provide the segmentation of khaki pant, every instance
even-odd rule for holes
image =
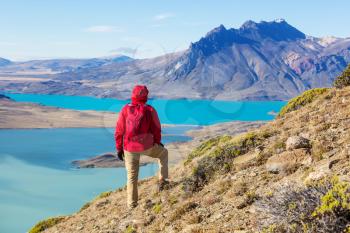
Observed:
[[[137,205],[138,197],[138,193],[137,184],[138,180],[139,166],[140,156],[143,155],[149,156],[153,158],[158,158],[160,171],[159,172],[159,179],[168,179],[168,150],[165,148],[157,144],[156,144],[151,148],[142,152],[129,152],[125,151],[125,164],[127,172],[127,203],[129,208],[133,207]]]

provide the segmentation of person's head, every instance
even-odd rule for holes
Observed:
[[[143,104],[147,102],[148,98],[148,94],[149,92],[146,86],[142,85],[136,85],[133,89],[131,97],[132,103],[138,104],[136,103],[141,103]]]

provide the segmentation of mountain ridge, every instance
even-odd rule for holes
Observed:
[[[310,88],[325,87],[330,87],[334,79],[346,66],[350,61],[350,38],[331,38],[325,39],[308,36],[283,20],[276,20],[270,22],[262,21],[258,23],[251,21],[247,21],[238,29],[226,29],[222,24],[210,31],[196,42],[191,43],[188,49],[175,53],[147,59],[137,59],[121,63],[110,63],[105,65],[78,69],[72,71],[56,73],[49,76],[51,82],[43,82],[9,85],[13,89],[20,92],[49,94],[92,95],[100,97],[129,98],[131,88],[133,84],[144,84],[148,86],[154,98],[196,98],[235,100],[287,100]]]
[[[0,73],[11,73],[11,71],[18,71],[16,70],[24,71],[29,70],[33,71],[38,70],[43,70],[47,69],[53,72],[57,72],[59,73],[73,71],[79,69],[98,67],[107,64],[122,62],[131,61],[133,58],[123,55],[114,55],[114,56],[95,58],[63,58],[41,59],[37,59],[25,61],[11,61],[7,59],[0,58]]]

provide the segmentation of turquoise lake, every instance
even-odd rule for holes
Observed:
[[[97,155],[106,152],[114,151],[113,129],[105,128],[89,129],[39,129],[17,130],[0,130],[0,233],[24,233],[39,220],[52,216],[69,214],[79,210],[81,206],[102,192],[115,189],[124,186],[126,182],[126,173],[124,168],[100,169],[76,169],[71,166],[71,161]],[[272,120],[274,117],[273,113],[277,113],[286,102],[243,102],[200,100],[168,100],[157,99],[149,101],[158,111],[162,123],[175,125],[163,129],[163,143],[191,140],[185,135],[185,131],[198,127],[194,125],[208,125],[235,120],[245,121],[262,120]],[[43,95],[19,94],[5,94],[18,101],[38,103],[49,106],[80,110],[92,110],[117,112],[128,102],[127,100],[105,99],[77,96]],[[157,172],[157,165],[152,164],[140,168],[140,178],[152,176]]]
[[[24,233],[37,222],[50,216],[64,215],[78,211],[81,206],[95,197],[102,192],[115,189],[124,186],[126,182],[126,173],[124,168],[98,169],[76,169],[71,166],[71,161],[97,155],[106,152],[114,151],[114,144],[113,135],[109,129],[99,128],[95,129],[43,129],[21,130],[0,130],[0,233]],[[162,133],[166,134],[163,138],[164,143],[189,140],[190,138],[182,134],[186,131],[195,128],[188,126],[165,128]],[[140,168],[140,178],[152,176],[157,172],[157,165],[151,164]]]
[[[282,101],[243,101],[239,102],[235,101],[207,100],[198,100],[180,99],[176,100],[152,99],[147,102],[157,109],[161,122],[167,124],[209,125],[217,123],[230,121],[234,120],[243,121],[272,120],[275,116],[269,113],[277,112],[287,103]],[[130,101],[126,100],[120,100],[108,98],[100,98],[81,96],[44,95],[32,94],[20,94],[6,93],[6,95],[17,101],[39,103],[45,105],[80,110],[87,110],[108,111],[119,112],[122,107]]]

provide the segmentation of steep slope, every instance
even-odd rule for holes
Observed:
[[[44,83],[39,82],[13,85],[8,87],[22,92],[54,93],[104,96],[122,98],[129,98],[127,94],[132,84],[141,83],[148,85],[154,97],[169,98],[208,98],[242,100],[287,100],[310,88],[331,86],[334,79],[345,67],[350,61],[350,39],[332,38],[318,38],[307,36],[283,20],[276,20],[269,22],[259,22],[248,21],[237,29],[227,29],[222,25],[209,32],[197,42],[192,43],[187,50],[150,59],[139,59],[122,63],[112,63],[101,66],[94,66],[57,74],[52,76],[54,82]],[[82,85],[76,85],[78,81]]]
[[[41,228],[48,232],[221,232],[286,232],[286,227],[291,232],[342,232],[350,226],[350,206],[350,178],[350,149],[349,145],[350,135],[350,87],[339,89],[325,89],[308,92],[299,97],[298,101],[291,102],[294,107],[287,106],[285,111],[275,120],[256,130],[236,136],[224,135],[210,139],[204,142],[189,154],[186,160],[171,170],[172,185],[169,189],[160,193],[156,192],[156,178],[140,181],[140,197],[139,206],[131,212],[127,212],[125,203],[126,191],[122,189],[102,194],[94,200],[87,204],[77,213],[71,216],[55,218],[40,223],[32,232],[38,232]],[[340,178],[331,180],[323,179],[334,174]]]

